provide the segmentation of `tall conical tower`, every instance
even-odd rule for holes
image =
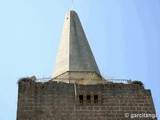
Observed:
[[[65,19],[65,22],[61,40],[57,56],[53,78],[46,81],[46,79],[37,79],[33,76],[34,77],[21,78],[18,82],[18,97],[17,116],[17,120],[109,120],[107,119],[116,120],[127,120],[134,119],[138,120],[145,119],[150,119],[157,120],[154,105],[152,98],[151,92],[149,89],[145,89],[142,82],[138,81],[131,81],[128,83],[117,83],[111,82],[107,83],[101,76],[98,68],[88,43],[84,32],[77,15],[74,11],[69,11]]]
[[[82,27],[81,23],[77,14],[75,11],[69,11],[66,15],[64,25],[61,39],[57,55],[55,65],[53,77],[54,78],[59,81],[59,80],[65,82],[72,82],[76,80],[76,82],[85,84],[89,84],[102,82],[102,78],[94,57],[88,42],[84,31]],[[90,78],[94,78],[94,82],[92,79]],[[73,81],[71,80],[74,79]]]

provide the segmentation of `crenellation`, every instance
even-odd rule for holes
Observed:
[[[18,107],[18,111],[17,120],[21,120],[22,117],[24,120],[28,120],[34,117],[34,120],[39,120],[39,117],[43,119],[48,120],[53,118],[57,120],[62,118],[63,119],[74,120],[74,118],[84,119],[86,118],[90,119],[92,117],[97,120],[103,118],[108,117],[113,119],[117,117],[119,118],[123,118],[125,113],[138,113],[147,112],[151,113],[151,112],[155,113],[152,99],[150,95],[150,91],[141,88],[135,92],[132,88],[137,88],[137,85],[131,84],[120,84],[121,88],[116,82],[116,85],[112,85],[115,83],[105,85],[100,84],[96,85],[82,85],[78,84],[76,85],[77,95],[75,95],[74,83],[69,83],[57,82],[51,81],[43,83],[33,81],[29,82],[19,81],[19,92],[18,101],[19,99]],[[79,99],[79,95],[83,95],[83,104],[81,104]],[[96,104],[93,97],[98,96],[98,101]],[[89,102],[86,95],[90,96],[90,100]],[[121,89],[121,91],[118,90]]]
[[[17,116],[17,120],[127,120],[131,118],[130,114],[137,114],[148,113],[155,114],[155,111],[151,93],[151,90],[145,89],[143,83],[140,81],[122,80],[122,83],[115,83],[115,81],[106,80],[102,77],[93,55],[81,24],[77,14],[75,11],[69,11],[66,16],[61,40],[56,60],[54,73],[52,78],[46,81],[41,81],[34,76],[19,79],[18,84],[18,99]],[[142,118],[137,118],[133,120],[139,120]],[[157,120],[155,117],[153,120]]]

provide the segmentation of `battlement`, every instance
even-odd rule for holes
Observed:
[[[145,113],[150,114],[155,114],[154,106],[150,90],[145,89],[142,82],[138,81],[133,81],[129,80],[117,83],[116,80],[106,80],[102,77],[90,47],[78,16],[75,11],[69,11],[66,15],[61,39],[57,55],[55,64],[55,68],[53,78],[41,79],[36,79],[35,75],[34,77],[21,78],[18,82],[18,101],[17,116],[17,120],[128,120],[131,114],[141,114]],[[154,117],[153,120],[157,120]],[[140,117],[137,119],[141,119]]]
[[[29,78],[23,78],[18,82],[19,88],[18,101],[18,105],[17,120],[21,120],[23,117],[23,120],[48,120],[52,119],[59,120],[61,119],[66,120],[89,119],[90,120],[107,119],[111,118],[116,120],[116,118],[123,119],[125,118],[125,113],[155,113],[154,107],[152,99],[150,90],[144,89],[143,85],[138,82],[133,82],[128,84],[120,83],[97,84],[95,85],[86,85],[71,83],[67,83],[55,81],[50,80],[46,82],[37,82],[33,79]]]

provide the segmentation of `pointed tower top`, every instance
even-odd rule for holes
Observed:
[[[59,47],[56,59],[54,72],[53,77],[54,78],[56,78],[66,72],[94,72],[100,75],[100,73],[94,57],[90,47],[83,29],[81,25],[81,23],[77,14],[75,11],[68,11],[65,18],[63,30]]]

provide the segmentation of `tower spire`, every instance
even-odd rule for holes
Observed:
[[[60,76],[66,72],[94,72],[99,75],[100,75],[100,71],[99,70],[92,52],[88,42],[84,31],[82,27],[81,23],[77,14],[75,11],[69,11],[66,15],[62,34],[56,59],[54,72],[53,77],[54,78],[56,78]]]

